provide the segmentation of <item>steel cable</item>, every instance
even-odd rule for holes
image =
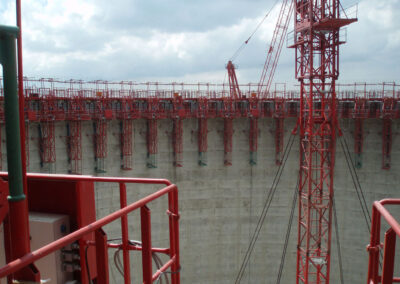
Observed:
[[[292,134],[285,148],[283,155],[283,163],[279,166],[275,176],[269,192],[264,204],[262,212],[260,216],[252,237],[248,248],[246,252],[242,263],[236,278],[235,283],[240,283],[251,255],[253,251],[255,244],[257,241],[262,227],[272,201],[274,195],[276,190],[277,185],[279,182],[288,157],[293,144],[295,135]]]
[[[230,59],[230,61],[234,61],[250,40],[258,30],[262,24],[266,19],[275,7],[278,4],[279,0],[276,0],[274,4],[266,14],[260,22],[255,29],[251,34],[246,41],[242,43],[242,44],[236,51],[232,56]]]
[[[297,201],[297,198],[299,194],[299,183],[300,173],[298,176],[297,184],[294,192],[289,220],[285,239],[284,248],[282,253],[280,265],[276,283],[278,284],[280,283],[283,271],[287,249],[289,241],[291,231],[293,220],[295,210]]]

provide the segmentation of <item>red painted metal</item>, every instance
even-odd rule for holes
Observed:
[[[133,144],[133,121],[130,119],[125,119],[120,122],[121,126],[120,125],[121,131],[120,135],[121,147],[121,157],[122,161],[121,168],[123,170],[132,170],[132,166]]]
[[[400,205],[400,199],[386,199],[374,202],[372,211],[371,232],[370,242],[367,248],[369,255],[368,269],[367,284],[376,284],[380,283],[383,284],[400,283],[400,277],[394,277],[395,253],[396,238],[400,235],[400,225],[384,206],[387,205]],[[388,224],[389,228],[385,234],[385,241],[383,245],[380,241],[381,229],[381,222],[382,216]],[[383,261],[381,269],[382,275],[380,275],[379,265],[380,267],[380,251],[383,250]]]
[[[276,165],[280,165],[282,162],[282,158],[284,143],[284,114],[285,116],[284,109],[284,100],[282,99],[278,99],[276,100],[275,101],[275,147],[276,149],[275,154],[276,152],[275,161]]]
[[[149,208],[147,206],[143,206],[140,210],[141,218],[141,229],[142,247],[143,281],[143,283],[148,284],[153,283],[152,276],[153,278],[152,267],[152,254],[151,245],[152,247],[151,240],[151,217]]]
[[[99,284],[108,284],[109,282],[109,277],[108,254],[108,245],[107,236],[105,232],[101,229],[97,229],[95,232],[95,239],[96,253],[97,275],[96,283]]]
[[[83,182],[98,182],[119,183],[121,191],[121,209],[103,218],[82,227],[70,234],[31,253],[26,254],[18,259],[10,262],[5,266],[0,269],[0,278],[16,272],[37,260],[78,240],[81,247],[94,244],[98,247],[97,250],[103,250],[102,255],[106,254],[103,247],[108,246],[104,235],[99,236],[99,229],[119,218],[125,218],[127,214],[135,210],[140,209],[149,216],[149,209],[143,209],[147,203],[151,202],[165,195],[168,195],[168,209],[170,236],[170,249],[162,249],[152,248],[150,243],[145,241],[151,240],[150,219],[146,217],[142,225],[145,237],[142,241],[143,243],[141,250],[143,254],[148,255],[156,251],[169,254],[170,260],[163,265],[162,268],[151,276],[153,282],[163,273],[171,267],[171,282],[174,284],[180,284],[179,241],[179,227],[178,194],[176,185],[171,184],[168,180],[160,179],[145,179],[125,178],[103,177],[79,176],[73,175],[58,175],[28,174],[28,179],[32,182],[39,182],[43,181],[50,182],[76,183]],[[166,185],[166,187],[134,203],[125,206],[124,200],[126,200],[125,183],[160,184]],[[97,241],[93,243],[94,240],[81,241],[85,236],[97,232]],[[127,240],[128,223],[122,221],[123,239]],[[143,271],[151,271],[152,262],[147,261],[143,263]],[[132,283],[129,274],[125,271],[125,283]],[[104,259],[100,257],[99,260],[103,263],[98,267],[105,266]],[[7,178],[7,173],[0,173],[0,177]],[[131,249],[122,245],[123,252]],[[107,276],[102,276],[103,281],[109,278]],[[82,274],[85,273],[82,266]],[[106,282],[95,282],[98,283],[108,283]],[[81,283],[88,283],[84,281]]]
[[[147,122],[147,146],[148,156],[147,167],[152,168],[157,168],[157,163],[158,143],[158,126],[157,119],[148,119]]]
[[[391,154],[392,144],[392,120],[389,118],[384,118],[382,122],[382,169],[386,170],[390,169]]]
[[[381,110],[383,120],[382,135],[382,169],[390,169],[391,154],[392,142],[392,120],[395,116],[394,112],[396,101],[395,103],[394,99],[389,97],[383,100],[382,111]]]
[[[178,118],[173,119],[173,143],[174,161],[174,165],[177,167],[182,167],[183,165],[183,130],[182,119],[178,117]]]
[[[75,121],[69,121],[68,124],[67,143],[68,155],[70,166],[69,172],[73,174],[82,174],[82,136],[81,123],[80,119]]]
[[[283,0],[277,22],[275,27],[273,36],[270,45],[268,49],[267,56],[262,73],[258,87],[258,96],[262,98],[266,98],[270,95],[269,93],[272,82],[280,55],[285,37],[287,32],[288,26],[293,9],[293,0]]]
[[[53,120],[47,120],[49,121],[44,121],[40,123],[39,128],[39,136],[40,138],[39,145],[41,161],[41,166],[43,167],[48,166],[48,170],[50,173],[54,172],[54,165],[56,160],[55,141],[55,125]]]
[[[94,121],[93,125],[94,133],[93,137],[94,143],[94,148],[95,160],[96,164],[95,169],[96,172],[102,173],[106,172],[106,163],[105,163],[107,156],[108,152],[107,147],[107,121],[103,119],[98,119]]]
[[[235,70],[235,66],[233,65],[232,61],[229,61],[226,67],[228,72],[229,83],[230,91],[230,97],[235,100],[242,97],[238,82]]]
[[[250,118],[250,128],[249,135],[250,155],[250,164],[252,165],[256,165],[257,163],[257,159],[258,139],[258,118]]]
[[[126,215],[121,217],[122,238],[123,260],[124,279],[124,283],[126,284],[130,283],[130,259],[128,247],[129,245],[129,239],[128,220],[128,216]],[[120,208],[125,208],[127,205],[127,196],[126,187],[125,183],[120,183],[119,187],[120,193]]]
[[[207,118],[199,118],[198,121],[198,143],[199,161],[199,165],[204,166],[208,165],[207,164],[207,160],[208,140],[208,123]]]
[[[9,209],[9,203],[7,198],[9,194],[8,183],[4,181],[0,180],[0,224],[1,224],[8,213]]]
[[[231,118],[225,118],[224,121],[224,165],[227,166],[231,166],[232,164],[232,159],[233,131],[233,119]]]
[[[303,0],[305,1],[295,1],[294,41],[291,47],[295,47],[296,59],[296,77],[300,83],[300,165],[298,238],[296,283],[329,283],[330,273],[331,232],[332,216],[333,176],[335,157],[335,145],[337,126],[336,97],[336,81],[338,77],[339,47],[342,42],[339,37],[339,29],[357,20],[355,19],[340,18],[340,0],[324,1]]]

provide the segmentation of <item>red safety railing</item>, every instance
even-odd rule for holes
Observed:
[[[84,181],[108,183],[118,183],[120,194],[120,209],[51,243],[9,263],[0,269],[0,278],[5,277],[50,254],[78,240],[91,233],[95,233],[95,241],[89,241],[86,245],[91,245],[96,247],[97,263],[98,270],[103,273],[98,273],[96,283],[101,284],[109,283],[108,274],[108,267],[107,248],[118,248],[122,250],[123,256],[124,284],[131,283],[129,252],[132,250],[142,251],[142,259],[143,283],[149,284],[155,281],[170,269],[170,278],[172,284],[180,284],[179,233],[178,191],[177,186],[165,179],[129,178],[62,175],[27,174],[28,179],[33,180],[35,179],[40,180],[46,179],[68,181]],[[166,195],[168,196],[169,235],[170,248],[153,248],[151,242],[151,223],[150,210],[146,205],[150,202]],[[167,186],[160,190],[128,205],[127,201],[126,184],[162,184]],[[127,215],[140,208],[141,222],[141,239],[142,241],[140,246],[131,244],[129,237]],[[122,244],[118,244],[108,243],[101,228],[117,219],[121,219],[122,240]],[[168,261],[153,274],[152,254],[156,252],[165,254],[170,256]],[[7,177],[7,173],[1,172],[0,177]],[[99,256],[103,256],[103,261],[99,261]]]
[[[400,225],[384,206],[387,205],[400,205],[400,199],[386,199],[374,202],[372,212],[372,217],[371,236],[370,243],[367,248],[369,254],[368,273],[367,284],[375,284],[380,283],[384,284],[395,283],[400,283],[400,277],[394,277],[395,249],[396,241],[396,237],[400,235]],[[384,218],[390,227],[385,234],[384,244],[381,244],[380,240],[381,230],[381,217]],[[383,263],[380,264],[381,250],[383,250]],[[380,273],[380,267],[381,265],[381,276]]]

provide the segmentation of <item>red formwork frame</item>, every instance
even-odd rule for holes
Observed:
[[[285,104],[283,99],[276,99],[275,102],[275,113],[274,117],[275,123],[275,150],[276,148],[275,155],[275,161],[276,165],[281,165],[282,161],[282,157],[284,141],[284,121],[285,109],[284,111]]]
[[[372,212],[370,244],[366,247],[369,254],[367,284],[383,284],[400,283],[400,277],[394,277],[395,253],[396,242],[397,236],[400,236],[400,225],[385,207],[387,205],[400,205],[400,199],[386,199],[374,202]],[[388,224],[390,228],[386,231],[384,243],[382,244],[380,239],[381,233],[381,226],[382,216]],[[383,251],[383,262],[380,263],[381,251]],[[380,273],[380,265],[381,263],[381,276]]]
[[[68,148],[68,157],[70,165],[70,173],[75,174],[82,174],[82,128],[80,120],[72,120],[68,122],[67,144]]]
[[[226,118],[224,118],[224,165],[227,166],[231,166],[232,164],[232,159],[233,139],[233,119],[230,117]]]
[[[392,120],[395,116],[394,110],[396,101],[392,98],[383,98],[382,111],[381,110],[382,115],[382,169],[386,170],[390,169],[391,154],[392,144]]]
[[[174,162],[174,166],[178,167],[182,167],[183,165],[183,123],[182,118],[178,117],[173,119],[173,134],[172,132],[173,137],[172,140],[173,144]]]
[[[41,180],[46,179],[64,181],[84,181],[106,183],[115,183],[119,184],[120,192],[120,209],[113,213],[77,230],[72,233],[49,244],[12,261],[0,269],[0,279],[18,271],[53,252],[59,250],[93,232],[97,235],[95,243],[89,242],[85,245],[95,245],[97,255],[102,257],[96,258],[98,268],[104,268],[108,266],[107,248],[120,248],[123,252],[124,280],[125,284],[131,283],[129,252],[133,250],[137,250],[142,252],[142,261],[143,283],[149,284],[154,282],[164,273],[171,268],[171,283],[176,284],[180,283],[179,229],[178,191],[177,186],[164,179],[125,178],[111,177],[103,177],[60,175],[27,174],[27,178]],[[168,208],[167,213],[169,217],[169,240],[170,244],[169,248],[153,248],[151,242],[151,220],[150,211],[147,204],[165,195],[168,195]],[[127,205],[127,199],[126,184],[154,184],[165,185],[166,187],[140,200]],[[138,247],[129,244],[128,218],[128,214],[139,209],[141,214],[141,225],[142,245]],[[118,219],[121,219],[122,245],[107,242],[106,237],[102,231],[102,227]],[[170,259],[159,269],[153,274],[152,255],[155,251],[169,255]],[[98,278],[96,283],[103,284],[109,284],[108,273],[98,273]],[[0,176],[7,177],[7,173],[0,173]]]
[[[335,146],[337,126],[336,97],[336,81],[339,75],[339,46],[342,42],[339,37],[339,29],[357,20],[340,18],[340,0],[321,1],[305,0],[295,2],[294,33],[294,43],[290,46],[295,48],[296,76],[300,83],[300,162],[298,236],[296,283],[329,283],[330,275],[331,230],[332,218],[333,176],[335,157]]]

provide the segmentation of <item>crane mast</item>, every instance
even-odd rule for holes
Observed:
[[[331,234],[333,195],[333,186],[335,155],[335,147],[337,124],[335,84],[339,74],[339,45],[345,43],[339,39],[339,29],[355,21],[358,19],[341,18],[339,0],[295,0],[295,16],[292,48],[295,48],[295,63],[296,77],[300,83],[300,168],[299,191],[299,210],[296,283],[329,283],[330,269]]]

